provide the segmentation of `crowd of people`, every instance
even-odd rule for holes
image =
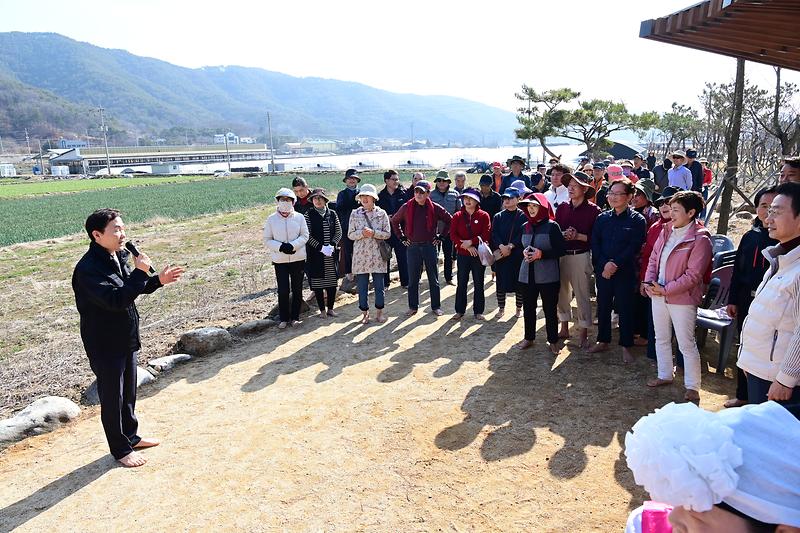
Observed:
[[[385,322],[384,302],[392,255],[396,258],[401,286],[407,291],[406,318],[420,312],[420,283],[424,269],[428,281],[431,313],[442,316],[439,256],[445,283],[456,286],[453,320],[462,320],[467,311],[470,286],[474,320],[486,321],[485,274],[490,269],[497,300],[496,319],[505,316],[508,294],[514,295],[514,318],[524,319],[524,336],[516,347],[526,350],[535,344],[538,307],[542,306],[548,350],[558,355],[573,323],[579,346],[593,353],[609,351],[613,325],[617,324],[623,362],[634,361],[633,346],[646,346],[657,372],[646,384],[651,387],[671,386],[677,366],[683,369],[686,401],[700,403],[701,363],[695,335],[696,315],[710,281],[713,261],[711,235],[702,222],[708,188],[713,179],[706,160],[692,150],[677,150],[657,165],[654,153],[619,162],[582,160],[575,171],[555,158],[526,175],[526,160],[518,156],[491,165],[491,172],[479,177],[479,188],[467,187],[465,172],[456,172],[454,187],[448,170],[439,170],[431,183],[422,172],[414,173],[409,188],[404,187],[396,170],[385,171],[383,190],[364,183],[355,169],[346,170],[343,189],[332,203],[323,189],[311,189],[302,177],[276,193],[277,211],[266,220],[263,239],[272,256],[278,284],[280,330],[299,322],[304,272],[316,295],[320,318],[332,316],[339,277],[355,281],[363,323],[372,321],[368,296],[371,282],[374,293],[374,320]],[[742,330],[737,395],[725,404],[730,407],[773,400],[800,400],[800,293],[800,159],[788,158],[782,162],[780,184],[758,192],[755,227],[745,235],[737,252],[728,312]],[[593,323],[598,325],[595,343],[589,339]],[[596,315],[592,316],[592,295],[596,295]],[[678,354],[673,354],[673,339],[677,339]]]

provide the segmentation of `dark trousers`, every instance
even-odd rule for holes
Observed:
[[[137,360],[138,352],[121,355],[117,354],[103,356],[89,357],[90,366],[97,379],[97,388],[101,406],[101,420],[107,441],[112,455],[118,460],[132,452],[134,447],[141,439],[137,434],[138,422],[134,412],[136,400],[137,370]]]
[[[642,338],[650,340],[654,342],[655,338],[654,336],[649,336],[649,332],[648,323],[652,323],[652,311],[649,297],[643,296],[640,293],[636,292],[633,297],[634,305],[634,334],[638,335]]]
[[[473,311],[476,315],[484,313],[485,307],[484,282],[485,272],[485,266],[482,265],[478,257],[466,256],[458,255],[456,259],[457,263],[457,285],[455,301],[455,312],[464,315],[467,305],[467,286],[469,281],[470,273],[472,276],[474,289],[473,300]]]
[[[423,267],[424,265],[428,280],[431,299],[431,309],[434,310],[441,308],[440,295],[440,291],[437,267],[437,254],[436,247],[432,244],[411,244],[407,250],[407,258],[409,275],[408,298],[409,308],[415,310],[419,309],[419,286]]]
[[[440,246],[444,256],[444,277],[446,282],[448,283],[452,280],[453,274],[453,256],[454,248],[453,243],[449,236],[443,236]]]
[[[335,299],[337,288],[335,287],[324,288],[314,289],[316,300],[320,311],[325,312],[327,307],[327,310],[332,310],[334,306]],[[327,306],[325,299],[327,293]]]
[[[346,237],[346,232],[341,241],[343,255],[344,271],[345,275],[352,273],[352,264],[353,248],[354,242]]]
[[[747,381],[748,401],[751,404],[759,404],[767,401],[767,394],[772,383],[772,382],[758,377],[748,373],[746,376]],[[783,404],[793,404],[800,403],[800,387],[794,387],[790,400],[777,402]]]
[[[753,299],[748,293],[744,296],[740,297],[736,303],[737,307],[737,326],[740,336],[742,330],[745,318],[749,312],[749,308]],[[743,370],[737,366],[736,371],[737,386],[735,395],[736,399],[747,402],[748,400],[748,384],[747,377]]]
[[[520,284],[523,294],[524,326],[524,339],[529,340],[534,340],[536,331],[537,301],[540,295],[542,300],[542,306],[545,316],[545,324],[548,342],[552,344],[558,342],[558,328],[559,324],[557,312],[558,299],[560,288],[560,282],[536,284],[536,283]]]
[[[598,334],[597,341],[601,343],[611,343],[611,310],[615,308],[619,316],[619,344],[624,347],[633,347],[633,298],[636,279],[628,272],[619,272],[607,280],[601,274],[596,274],[597,294]]]
[[[299,320],[299,316],[302,302],[303,279],[305,264],[305,260],[287,263],[274,263],[278,287],[279,313],[279,318],[281,322],[288,322],[294,320]]]
[[[389,244],[394,252],[398,268],[399,277],[401,286],[407,287],[409,282],[407,255],[407,248],[393,233],[388,241]],[[385,287],[389,287],[390,269],[390,262],[387,262],[387,272],[385,278]]]

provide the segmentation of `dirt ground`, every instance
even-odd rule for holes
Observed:
[[[163,445],[145,452],[150,462],[139,470],[119,468],[107,453],[97,408],[88,408],[80,420],[50,434],[27,440],[0,453],[0,531],[622,531],[627,514],[647,496],[633,481],[622,452],[623,437],[638,418],[655,408],[683,397],[680,374],[674,386],[652,390],[644,382],[655,372],[639,347],[637,362],[624,366],[618,350],[590,356],[569,342],[558,359],[544,349],[542,315],[536,348],[522,352],[512,347],[522,336],[522,321],[509,316],[495,321],[494,284],[488,284],[488,322],[476,323],[469,312],[460,324],[424,311],[409,319],[398,317],[406,307],[406,293],[395,285],[387,294],[388,323],[360,325],[355,297],[345,296],[336,319],[307,318],[300,326],[282,331],[274,329],[230,350],[188,363],[141,391],[137,411],[142,435],[162,437]],[[715,411],[733,390],[733,380],[713,374],[715,342],[706,348],[701,405]],[[454,287],[443,289],[443,309],[453,310]]]

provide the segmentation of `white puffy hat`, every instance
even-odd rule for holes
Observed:
[[[357,197],[366,195],[373,197],[377,201],[379,198],[377,192],[377,190],[375,186],[371,184],[365,184],[360,187],[359,191],[356,196]]]
[[[700,512],[707,511],[722,502],[742,514],[764,523],[800,527],[800,421],[776,401],[710,413],[691,403],[671,403],[640,419],[625,437],[625,454],[636,483],[643,486],[654,500]]]
[[[287,197],[293,200],[291,201],[296,201],[296,196],[293,190],[289,188],[283,187],[278,190],[275,194],[275,198],[283,197]]]

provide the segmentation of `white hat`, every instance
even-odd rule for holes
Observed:
[[[373,197],[376,200],[378,200],[378,196],[377,191],[375,186],[371,184],[365,184],[360,187],[359,191],[356,196],[357,197],[365,195]]]
[[[283,197],[287,197],[292,199],[292,201],[296,201],[296,196],[292,189],[290,189],[285,187],[280,189],[275,193],[275,198]]]
[[[701,512],[707,511],[721,502],[749,517],[768,524],[780,524],[800,527],[800,445],[800,421],[775,401],[712,413],[701,409],[692,403],[671,403],[640,419],[625,437],[625,454],[636,483],[644,486],[653,500]]]

